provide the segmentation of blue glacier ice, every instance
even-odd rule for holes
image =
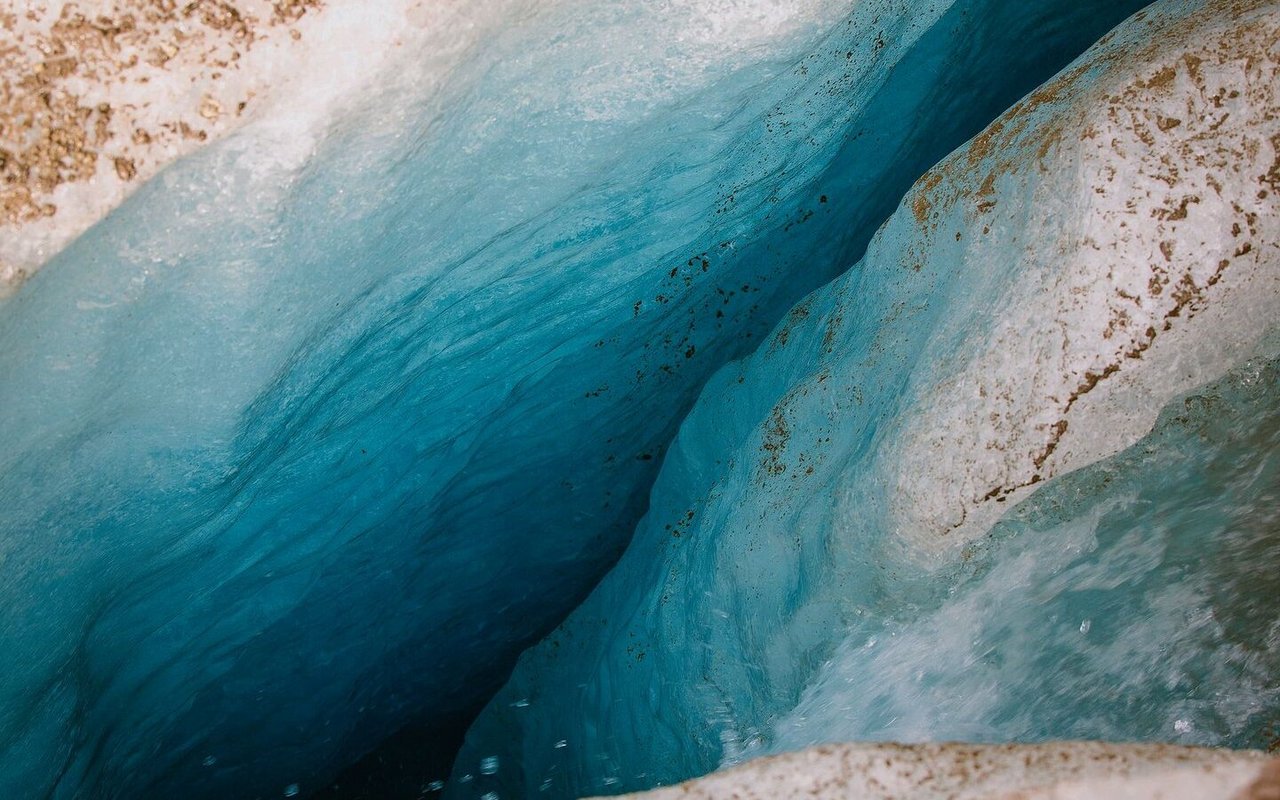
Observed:
[[[0,796],[66,798],[275,796],[312,791],[399,728],[472,713],[504,679],[516,656],[574,608],[628,542],[677,424],[716,367],[753,350],[790,305],[850,264],[917,175],[1142,3],[996,0],[752,3],[475,3],[487,31],[442,70],[429,52],[405,55],[395,87],[422,86],[420,96],[371,92],[339,117],[304,165],[276,166],[267,135],[249,129],[172,166],[45,267],[0,312]]]
[[[1276,604],[1280,566],[1280,201],[1275,192],[1280,154],[1280,65],[1270,56],[1280,28],[1280,4],[1167,1],[1136,16],[922,177],[851,269],[792,308],[756,353],[717,372],[683,422],[655,483],[648,513],[618,564],[564,624],[521,657],[512,677],[469,730],[448,791],[454,797],[590,796],[671,784],[751,757],[831,741],[1038,741],[1073,738],[1251,747],[1272,745],[1280,706],[1280,609]],[[494,776],[476,770],[484,757],[502,764]]]
[[[788,750],[827,740],[889,739],[1042,740],[1067,738],[1264,747],[1271,744],[1273,719],[1280,710],[1280,633],[1274,601],[1280,582],[1276,508],[1280,492],[1280,342],[1273,341],[1266,356],[1248,360],[1220,379],[1168,404],[1150,434],[1120,455],[1055,480],[1006,515],[969,554],[969,562],[947,577],[948,595],[919,615],[873,622],[843,641],[792,711],[777,722],[771,749]]]

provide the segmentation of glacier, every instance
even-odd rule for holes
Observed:
[[[1165,0],[1134,16],[919,179],[855,266],[793,307],[756,352],[716,373],[681,426],[654,487],[648,513],[618,565],[559,629],[522,656],[513,675],[468,733],[447,794],[454,797],[608,795],[671,784],[758,756],[829,742],[1040,742],[1060,739],[1165,742],[1239,748],[1274,748],[1280,628],[1275,602],[1280,555],[1277,537],[1280,235],[1276,164],[1280,164],[1280,4]]]
[[[310,140],[266,119],[171,165],[42,268],[0,310],[0,795],[54,798],[289,796],[314,792],[398,729],[455,725],[475,712],[505,679],[517,655],[564,619],[627,546],[679,422],[716,369],[754,350],[793,304],[852,264],[918,175],[1143,2],[875,1],[684,0],[668,3],[468,3],[453,26],[425,34]]]

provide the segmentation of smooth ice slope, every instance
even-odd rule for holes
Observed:
[[[684,779],[752,755],[832,740],[1039,740],[1066,737],[1262,746],[1279,709],[1280,623],[1276,615],[1279,384],[1271,328],[1280,309],[1280,3],[1167,1],[1137,16],[920,180],[853,270],[796,306],[755,355],[716,374],[683,425],[655,486],[649,513],[619,564],[568,621],[530,652],[472,729],[454,770],[454,797],[496,791],[502,796],[610,794]],[[486,756],[503,765],[493,777],[476,769]],[[1227,378],[1174,400],[1256,355]]]
[[[714,368],[752,348],[786,308],[855,257],[904,189],[926,167],[1139,3],[1110,0],[874,2],[681,0],[677,2],[475,2],[404,53],[319,140],[293,141],[288,120],[264,119],[163,173],[41,271],[0,310],[0,797],[266,797],[310,790],[400,726],[468,713],[499,685],[516,654],[578,603],[633,531],[674,426]]]

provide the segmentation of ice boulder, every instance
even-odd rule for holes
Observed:
[[[632,800],[723,800],[769,800],[788,796],[826,800],[1098,800],[1264,800],[1280,789],[1280,762],[1256,751],[1237,751],[1166,745],[1089,742],[1063,742],[1037,745],[903,744],[862,744],[824,745],[803,751],[764,758],[680,785],[632,795]]]

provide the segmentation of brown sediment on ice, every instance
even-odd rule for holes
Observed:
[[[1265,753],[1151,744],[1117,744],[1098,742],[1055,742],[1035,745],[907,744],[849,744],[823,745],[800,752],[758,759],[728,770],[671,787],[625,796],[636,800],[793,798],[883,800],[1077,800],[1116,797],[1157,800],[1258,800],[1275,797],[1280,761],[1268,761]]]
[[[986,532],[1002,512],[1046,481],[1121,451],[1149,430],[1159,407],[1244,355],[1274,318],[1280,177],[1280,63],[1274,45],[1280,35],[1280,7],[1269,0],[1220,0],[1179,16],[1156,4],[1106,36],[1072,67],[1012,107],[973,140],[918,180],[905,205],[929,252],[950,240],[967,242],[964,260],[1017,259],[1018,282],[985,299],[999,321],[964,355],[963,366],[923,389],[895,468],[894,527],[929,552],[963,545]]]
[[[306,20],[323,12],[324,0],[115,0],[79,3],[62,0],[0,0],[0,269],[0,296],[10,291],[54,252],[120,202],[129,191],[168,163],[237,126],[252,107],[266,80],[245,66],[252,51],[297,49],[304,36]]]

